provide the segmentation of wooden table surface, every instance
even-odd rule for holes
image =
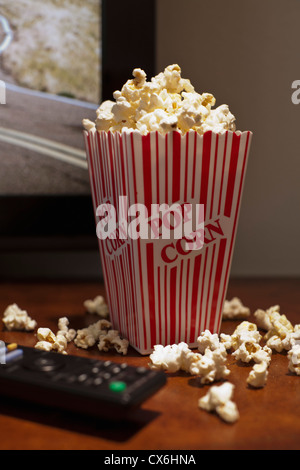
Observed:
[[[1,397],[0,404],[0,449],[45,449],[164,450],[238,449],[300,449],[300,377],[289,373],[286,353],[273,352],[267,384],[264,389],[250,389],[245,382],[253,364],[239,364],[229,353],[227,365],[231,372],[228,380],[235,385],[234,398],[240,412],[240,419],[234,424],[226,424],[219,417],[198,408],[198,399],[208,392],[210,385],[200,385],[198,379],[182,372],[168,375],[167,384],[132,414],[131,420],[126,423],[112,423],[32,405],[7,401]],[[82,301],[105,293],[103,285],[99,282],[58,282],[32,282],[2,283],[0,287],[0,308],[2,312],[10,304],[15,302],[38,322],[38,327],[48,327],[57,332],[57,319],[65,315],[70,319],[70,327],[78,329],[96,321],[99,317],[85,313]],[[230,280],[227,299],[237,296],[254,312],[258,308],[267,308],[277,303],[293,324],[300,323],[300,281],[295,279],[251,280]],[[96,347],[87,351],[76,348],[71,342],[68,347],[69,354],[98,358],[106,358],[135,365],[147,365],[149,357],[142,357],[131,348],[125,358],[115,353],[100,353]],[[17,332],[7,332],[0,324],[0,339],[26,346],[34,346],[36,339],[35,333]],[[222,321],[221,332],[232,333],[239,322],[235,321]],[[255,321],[252,315],[249,320]]]

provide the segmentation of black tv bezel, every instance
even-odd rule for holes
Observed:
[[[29,248],[37,251],[82,249],[87,250],[96,250],[98,246],[95,229],[95,220],[93,212],[91,194],[85,195],[14,195],[0,196],[0,253],[6,253],[12,251],[25,251]],[[111,99],[113,91],[120,88],[131,75],[133,68],[140,67],[144,69],[149,77],[155,75],[156,25],[156,0],[143,0],[143,9],[137,0],[102,0],[101,4],[102,34],[102,85],[101,94],[102,100]]]

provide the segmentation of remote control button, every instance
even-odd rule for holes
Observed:
[[[66,378],[66,382],[70,384],[74,383],[76,381],[77,377],[74,375],[68,375]]]
[[[116,375],[117,374],[121,371],[121,368],[117,366],[115,367],[111,370],[112,373]]]
[[[86,374],[80,374],[78,377],[78,382],[82,383],[86,381],[88,379],[88,375]]]
[[[89,386],[93,384],[93,378],[89,377],[91,378],[89,378],[82,383],[86,386]]]
[[[127,385],[125,382],[121,381],[112,381],[111,383],[110,381],[109,387],[110,391],[114,392],[115,393],[120,393],[126,390],[127,386]]]
[[[100,373],[102,369],[102,368],[98,366],[94,366],[91,371],[92,374],[96,375]]]
[[[136,372],[141,375],[142,375],[148,372],[148,369],[144,367],[137,367]]]
[[[61,368],[65,366],[64,362],[57,360],[60,358],[55,358],[44,357],[42,356],[30,361],[28,360],[24,362],[23,366],[32,370],[44,372],[50,372]]]
[[[128,368],[128,364],[127,363],[123,363],[118,366],[123,370]]]
[[[104,372],[100,374],[99,373],[99,377],[100,377],[104,380],[106,381],[110,379],[113,376],[108,372]]]
[[[103,384],[103,379],[100,377],[95,377],[97,378],[93,379],[93,385],[98,386]]]
[[[23,356],[23,350],[21,349],[16,349],[7,353],[5,357],[6,364],[8,364],[16,360],[17,359],[21,359]]]

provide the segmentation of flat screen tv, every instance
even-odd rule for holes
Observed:
[[[1,278],[17,271],[17,264],[28,251],[34,251],[38,257],[59,250],[73,254],[83,250],[97,253],[97,242],[81,122],[83,118],[95,119],[97,107],[101,101],[112,98],[113,91],[120,88],[131,75],[134,67],[142,67],[150,77],[155,73],[155,0],[140,1],[134,0],[85,0],[16,0],[12,2],[2,2],[0,6],[0,84],[1,88],[0,125],[0,272]],[[63,266],[57,266],[58,274],[63,271]],[[46,263],[41,274],[48,273]]]

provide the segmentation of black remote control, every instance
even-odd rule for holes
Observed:
[[[166,381],[166,375],[162,372],[152,370],[145,367],[134,367],[127,364],[68,355],[62,355],[56,352],[47,352],[27,347],[5,344],[1,342],[3,347],[0,354],[0,394],[48,406],[60,408],[78,413],[89,414],[107,419],[121,419],[129,416],[133,408],[138,406],[145,400],[164,385]]]

